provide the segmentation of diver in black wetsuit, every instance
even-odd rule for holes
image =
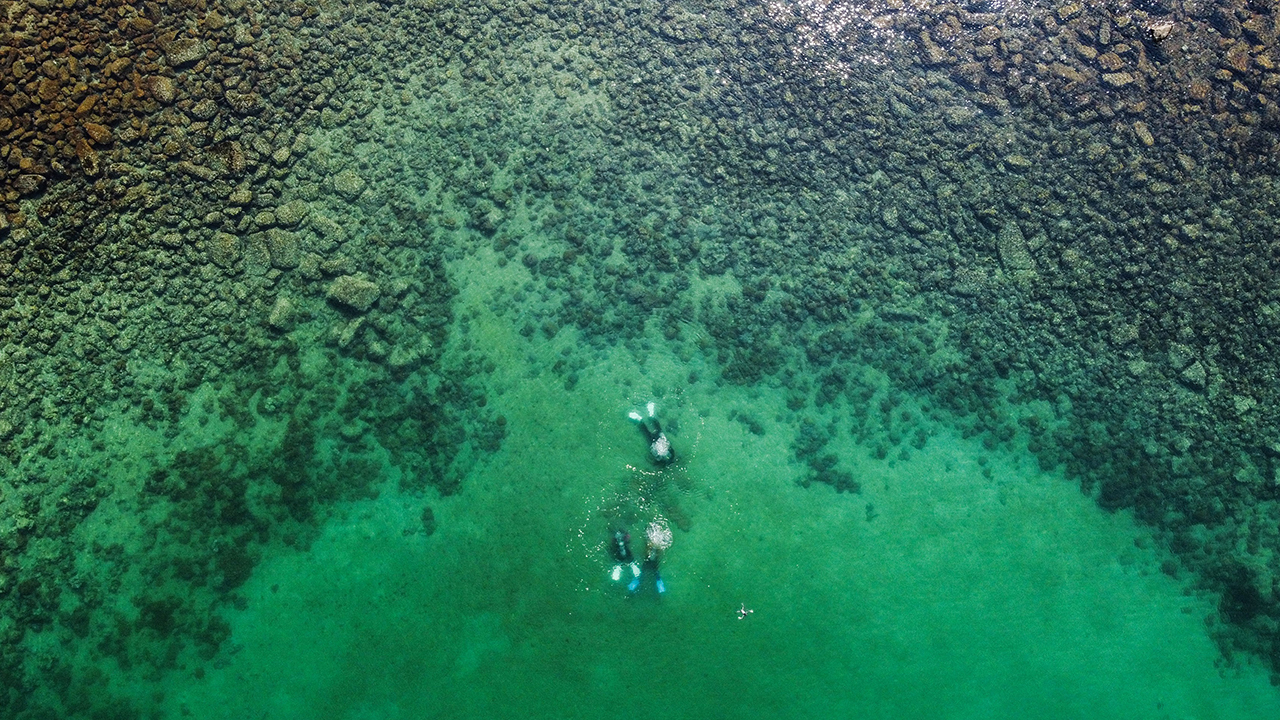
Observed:
[[[630,548],[630,535],[621,529],[613,529],[610,545],[610,551],[615,563],[611,571],[611,577],[614,582],[621,581],[624,567],[629,567],[632,576],[627,586],[629,593],[637,593],[643,576],[652,574],[658,594],[665,594],[665,584],[658,570],[663,553],[672,543],[672,534],[665,521],[651,522],[646,531],[646,552],[642,563],[637,562]],[[670,441],[664,432],[656,416],[656,402],[646,403],[645,414],[638,410],[631,411],[628,416],[638,424],[648,443],[650,461],[660,466],[668,466],[675,462],[676,457]],[[661,477],[661,473],[643,473],[649,475]]]
[[[621,578],[624,565],[629,567],[633,578],[632,582],[638,586],[638,581],[642,570],[635,560],[630,547],[630,534],[617,528],[613,531],[610,547],[611,553],[616,562],[611,571],[611,579],[617,583]]]
[[[650,460],[659,465],[669,465],[675,461],[675,454],[670,442],[656,417],[656,405],[653,401],[646,405],[647,415],[643,415],[638,411],[629,412],[629,417],[638,424],[649,443]]]
[[[656,592],[660,595],[665,593],[665,584],[659,572],[659,568],[663,553],[672,543],[673,538],[671,531],[664,521],[650,523],[646,530],[646,555],[643,565],[643,572],[654,576]],[[633,593],[639,589],[641,576],[637,574],[628,585],[628,590]]]
[[[672,537],[670,529],[662,522],[652,522],[646,530],[646,554],[642,566],[637,563],[630,547],[630,534],[618,528],[613,531],[610,543],[610,552],[616,562],[611,571],[611,579],[616,582],[622,579],[624,567],[628,567],[632,576],[627,586],[628,592],[634,594],[639,590],[643,575],[653,575],[656,592],[661,595],[665,593],[665,584],[659,572],[660,562],[664,551],[671,545]]]

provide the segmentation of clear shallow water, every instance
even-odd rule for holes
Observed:
[[[603,713],[681,717],[1046,717],[1259,718],[1280,712],[1280,698],[1257,667],[1224,668],[1202,625],[1213,604],[1158,571],[1162,557],[1126,515],[1104,513],[1067,481],[1036,471],[1027,457],[994,453],[941,429],[909,460],[876,460],[850,440],[846,449],[864,489],[859,496],[797,486],[789,412],[779,388],[726,388],[687,380],[689,366],[655,339],[642,367],[622,348],[597,354],[572,391],[545,368],[574,338],[530,342],[489,309],[493,288],[518,275],[483,252],[452,266],[465,285],[458,301],[473,349],[497,361],[489,392],[511,431],[501,451],[476,469],[459,495],[430,499],[438,526],[433,535],[421,533],[421,500],[389,489],[376,499],[343,504],[305,553],[283,552],[262,562],[242,590],[248,608],[227,614],[233,631],[224,659],[198,679],[181,672],[166,679],[164,708],[205,718],[363,718],[598,717]],[[609,581],[605,541],[610,523],[633,516],[633,532],[665,504],[677,504],[688,519],[689,531],[678,530],[662,570],[670,590],[660,599],[649,588],[632,597]],[[624,414],[651,396],[675,424],[682,473],[653,500],[635,482],[645,445]],[[729,417],[734,412],[759,419],[761,436]]]
[[[566,25],[571,8],[535,9],[531,25],[482,10],[329,6],[292,41],[345,53],[299,132],[257,129],[207,167],[214,203],[176,219],[156,248],[149,229],[129,286],[81,286],[84,308],[49,300],[70,340],[34,373],[23,350],[0,346],[0,388],[37,383],[51,392],[27,404],[50,444],[26,447],[1,495],[0,541],[16,551],[0,579],[0,639],[33,696],[25,720],[53,717],[349,718],[596,717],[1275,717],[1280,700],[1261,661],[1214,644],[1265,651],[1276,507],[1262,416],[1273,408],[1231,348],[1261,347],[1276,308],[1237,307],[1198,251],[1244,245],[1238,284],[1270,287],[1249,239],[1266,236],[1266,176],[1218,177],[1219,145],[1177,144],[1159,109],[1127,69],[1097,83],[1095,66],[1203,74],[1147,41],[1146,17],[1019,6],[928,11],[930,3],[800,3],[737,10],[600,6]],[[608,580],[607,530],[660,519],[678,527],[663,568],[670,592],[630,595]],[[658,474],[626,413],[655,399],[682,461]],[[69,374],[102,384],[102,406],[60,407]],[[1241,440],[1225,461],[1198,446],[1214,431]],[[1227,313],[1250,330],[1220,339],[1213,312]],[[1218,48],[1187,21],[1185,54]],[[1071,99],[1068,115],[1036,107],[1044,90]],[[57,218],[33,207],[25,238]],[[136,294],[156,269],[169,293]],[[856,482],[861,491],[837,493],[823,480]],[[55,337],[33,321],[32,344]],[[23,299],[34,318],[46,292]],[[1158,527],[1133,522],[1133,505]]]

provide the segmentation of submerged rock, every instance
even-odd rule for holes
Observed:
[[[379,285],[367,279],[350,275],[344,275],[335,279],[329,286],[327,292],[328,299],[350,309],[360,312],[366,312],[379,297],[381,292]]]
[[[300,223],[308,215],[308,208],[305,202],[301,200],[293,200],[276,208],[275,215],[276,221],[280,224],[288,227],[292,227]]]
[[[1006,271],[1012,276],[1019,279],[1025,279],[1035,274],[1035,264],[1030,252],[1024,235],[1016,222],[1010,221],[1003,225],[997,236],[997,245],[1001,263]]]
[[[349,200],[353,200],[359,196],[364,189],[366,184],[365,180],[358,174],[351,170],[344,170],[333,177],[333,187],[336,193]]]
[[[210,258],[214,263],[224,268],[229,268],[240,258],[240,238],[235,235],[223,232],[219,232],[214,235],[209,247]]]
[[[154,76],[149,79],[148,86],[152,96],[158,102],[163,105],[169,105],[175,101],[178,93],[175,84],[171,78],[164,76]]]
[[[1197,390],[1201,390],[1205,388],[1207,380],[1207,372],[1202,363],[1197,360],[1183,370],[1180,376],[1184,384],[1193,389]]]
[[[275,329],[283,331],[288,329],[292,326],[296,313],[296,308],[292,300],[284,296],[279,296],[276,300],[271,310],[267,319],[267,323]]]
[[[203,42],[196,38],[190,37],[175,39],[166,49],[165,56],[169,65],[176,68],[196,61],[203,58],[209,53]]]
[[[299,240],[296,233],[276,228],[271,228],[265,232],[265,241],[270,257],[272,265],[279,269],[292,269],[299,264],[301,252]]]

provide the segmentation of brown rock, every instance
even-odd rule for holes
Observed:
[[[243,266],[246,273],[252,276],[264,276],[271,267],[272,263],[270,252],[266,242],[265,233],[257,232],[249,235],[245,240],[242,249]]]
[[[1115,52],[1108,52],[1100,55],[1097,58],[1098,63],[1105,71],[1112,72],[1116,71],[1123,67],[1125,63]]]
[[[91,141],[96,145],[102,145],[109,144],[112,139],[112,134],[111,129],[98,123],[87,122],[83,127],[86,134]]]
[[[1146,31],[1149,38],[1156,43],[1161,42],[1169,38],[1172,34],[1176,26],[1173,21],[1165,19],[1150,22],[1146,27]]]
[[[1005,164],[1008,168],[1017,172],[1024,172],[1034,167],[1034,162],[1029,158],[1020,154],[1010,154],[1005,156],[1004,160]]]
[[[254,114],[258,112],[262,109],[262,97],[256,93],[242,93],[234,91],[226,91],[224,97],[230,107],[236,112],[242,115]]]
[[[117,77],[126,73],[132,63],[131,58],[117,58],[107,64],[104,69],[104,78]]]
[[[288,298],[284,296],[280,296],[276,300],[267,318],[267,322],[271,327],[282,331],[286,330],[292,325],[297,312],[294,303]]]
[[[333,189],[340,195],[349,200],[353,200],[359,196],[364,189],[366,182],[359,174],[352,170],[348,169],[341,172],[332,178]]]
[[[247,160],[243,148],[239,142],[233,140],[216,144],[210,148],[211,154],[220,159],[226,166],[227,171],[235,175],[243,174],[247,168]]]
[[[100,171],[100,165],[97,151],[82,137],[76,141],[75,152],[77,157],[85,174],[90,177],[96,177]]]
[[[177,89],[172,79],[164,76],[154,76],[149,79],[148,87],[153,98],[163,105],[168,105],[175,101],[177,94]]]
[[[320,265],[323,259],[317,254],[313,252],[308,252],[301,255],[298,271],[305,279],[312,280],[317,280],[321,278]]]
[[[90,113],[100,98],[98,94],[90,94],[82,101],[73,113],[78,118],[82,118]]]
[[[1204,389],[1209,375],[1201,362],[1197,360],[1181,372],[1180,377],[1184,384],[1185,384],[1193,389],[1200,390]]]
[[[1277,30],[1280,30],[1273,22],[1268,22],[1261,13],[1252,16],[1242,24],[1243,30],[1256,42],[1263,44],[1272,43],[1275,39]]]
[[[1240,36],[1242,31],[1242,27],[1239,21],[1234,15],[1233,9],[1229,7],[1217,7],[1211,19],[1213,24],[1223,36],[1230,38],[1236,38]]]
[[[1036,264],[1030,253],[1026,239],[1020,228],[1015,222],[1009,221],[1003,225],[997,236],[997,247],[1002,265],[1006,273],[1018,280],[1024,280],[1032,278],[1036,273]]]
[[[275,212],[276,221],[281,225],[288,227],[292,227],[298,225],[306,216],[309,209],[305,202],[295,199],[278,207]]]
[[[181,37],[171,42],[165,50],[166,59],[171,67],[178,67],[195,62],[205,57],[208,53],[206,46],[199,39],[190,37]]]
[[[204,98],[191,107],[191,115],[198,120],[205,121],[212,119],[218,113],[218,107],[216,102],[209,98]]]
[[[1248,45],[1242,41],[1232,46],[1227,52],[1226,56],[1228,62],[1232,68],[1241,73],[1245,73],[1249,70],[1250,62],[1250,49]]]
[[[247,26],[240,24],[234,29],[233,38],[233,42],[238,46],[244,46],[250,44],[255,40],[250,30]]]
[[[58,96],[60,85],[56,80],[49,78],[43,78],[39,83],[37,93],[43,102],[51,102]]]
[[[1081,83],[1085,81],[1086,77],[1076,69],[1068,65],[1061,63],[1053,63],[1050,67],[1051,72],[1069,82],[1074,83]]]
[[[20,174],[17,179],[14,185],[15,189],[22,195],[28,195],[33,194],[39,190],[45,179],[43,176],[35,174]]]
[[[986,74],[985,69],[982,63],[974,62],[968,62],[957,66],[954,71],[956,78],[969,88],[976,90],[981,88],[983,80]]]
[[[212,182],[217,178],[218,174],[215,170],[204,166],[198,165],[189,161],[180,161],[174,165],[174,169],[184,174],[200,180],[204,182]]]
[[[1102,78],[1103,82],[1110,86],[1118,88],[1126,86],[1133,83],[1135,79],[1133,75],[1126,72],[1120,73],[1103,73]]]
[[[1155,145],[1155,139],[1146,123],[1139,121],[1133,122],[1133,128],[1135,135],[1144,146],[1149,147]]]
[[[992,283],[984,270],[980,268],[964,266],[956,269],[953,278],[953,285],[952,289],[955,294],[965,297],[973,297],[983,295],[992,290]]]

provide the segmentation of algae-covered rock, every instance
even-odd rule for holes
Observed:
[[[216,102],[209,98],[203,98],[194,104],[191,109],[191,114],[196,120],[206,121],[211,119],[218,113],[218,106]]]
[[[292,326],[296,313],[296,308],[292,300],[284,296],[278,296],[268,316],[267,321],[268,325],[278,330],[284,331],[288,329]]]
[[[253,194],[252,190],[246,187],[240,187],[230,193],[228,197],[228,203],[235,206],[245,206],[251,203],[253,199]]]
[[[349,200],[355,200],[365,188],[366,182],[359,174],[352,170],[344,170],[333,177],[333,189],[340,195]]]
[[[265,240],[270,257],[272,266],[281,269],[292,269],[299,264],[301,253],[300,243],[296,233],[278,228],[273,228],[266,231]]]
[[[997,246],[1001,262],[1004,268],[1008,273],[1016,278],[1026,278],[1035,274],[1035,263],[1029,251],[1025,237],[1017,223],[1010,221],[1003,225],[997,236]]]
[[[382,292],[379,285],[367,279],[351,275],[344,275],[335,279],[329,286],[327,292],[328,299],[341,305],[358,312],[366,312],[376,301]]]
[[[148,82],[148,87],[153,98],[162,105],[168,105],[174,102],[177,97],[177,89],[172,79],[164,76],[152,76]]]
[[[243,93],[229,90],[224,93],[224,98],[229,106],[237,113],[241,115],[249,115],[254,114],[262,110],[264,102],[261,96],[255,92]]]
[[[1197,360],[1183,370],[1180,376],[1183,383],[1192,389],[1203,390],[1207,382],[1207,372],[1202,363]]]
[[[301,222],[308,214],[308,208],[305,202],[301,200],[293,200],[276,208],[275,213],[276,220],[281,226],[291,227],[295,226]]]
[[[171,67],[179,67],[196,61],[205,57],[208,53],[206,46],[199,39],[191,37],[185,37],[177,39],[170,43],[165,52],[165,57]]]
[[[248,275],[255,276],[265,275],[272,265],[271,255],[264,232],[254,232],[246,238],[241,248],[245,271]]]
[[[219,232],[214,235],[209,247],[210,259],[216,264],[224,268],[230,268],[240,257],[240,239],[235,235],[223,232]]]

